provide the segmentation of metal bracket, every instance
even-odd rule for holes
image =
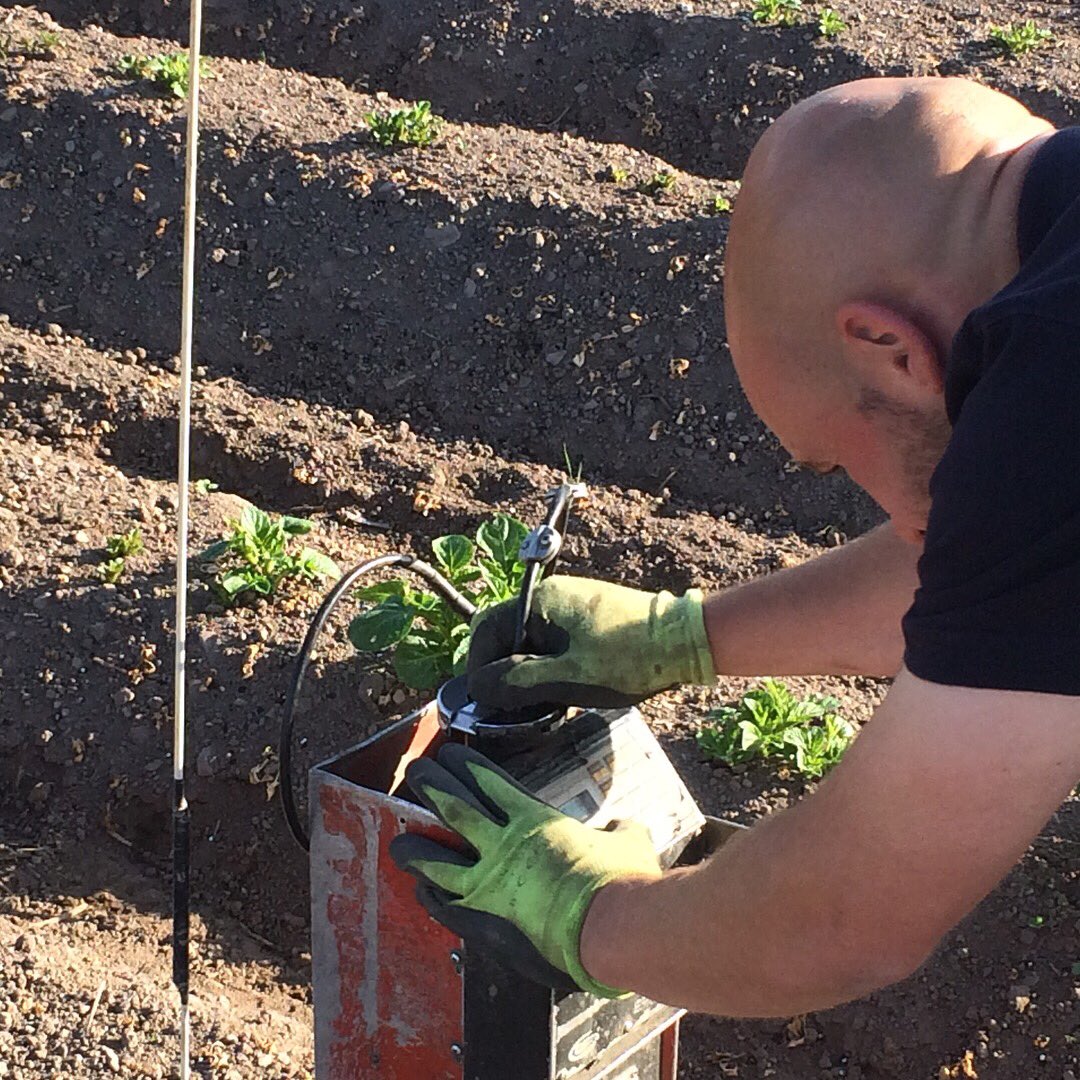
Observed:
[[[587,498],[588,492],[586,485],[578,483],[564,483],[546,493],[545,500],[549,509],[545,521],[528,533],[519,548],[519,555],[526,568],[520,593],[517,629],[515,637],[514,653],[521,652],[525,646],[526,626],[531,609],[533,591],[538,580],[553,570],[555,562],[562,549],[571,508],[574,503]]]

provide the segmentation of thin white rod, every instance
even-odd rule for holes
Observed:
[[[179,404],[177,542],[175,615],[173,771],[174,780],[183,780],[185,773],[185,683],[188,576],[187,572],[188,554],[191,400],[197,208],[196,202],[199,114],[201,0],[190,0],[189,78],[188,83],[182,274]]]
[[[183,954],[174,958],[174,967],[180,999],[178,1021],[180,1036],[179,1080],[190,1080],[190,1020],[188,1002],[188,885],[190,864],[188,810],[184,789],[186,761],[186,660],[191,401],[197,207],[197,180],[202,0],[190,0],[190,14],[182,274],[177,496],[174,688],[173,769],[175,795],[174,818],[174,843],[183,849],[174,852],[174,898],[183,893],[183,911],[178,913],[174,907],[174,950]],[[182,933],[175,930],[178,916],[182,921]]]

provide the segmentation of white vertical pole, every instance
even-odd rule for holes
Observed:
[[[187,590],[191,400],[197,207],[196,196],[198,159],[201,15],[201,0],[190,0],[190,18],[182,274],[178,453],[178,480],[174,679],[173,775],[174,785],[173,836],[173,979],[179,994],[180,1079],[188,1080],[190,1073],[190,1025],[188,991],[189,974],[190,848],[189,809],[185,795],[186,673]]]

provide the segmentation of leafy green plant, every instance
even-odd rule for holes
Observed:
[[[429,146],[438,135],[443,123],[442,118],[432,113],[430,101],[420,101],[409,107],[383,112],[371,112],[365,119],[374,141],[385,148],[402,145]]]
[[[239,518],[229,521],[231,533],[199,554],[199,560],[215,564],[219,570],[212,584],[220,597],[228,606],[236,603],[249,594],[259,597],[272,596],[287,577],[314,580],[340,577],[340,570],[333,560],[313,548],[303,547],[297,554],[289,550],[294,539],[311,531],[313,522],[287,515],[276,518],[253,506],[246,506]]]
[[[98,568],[98,572],[101,578],[106,582],[112,584],[116,584],[122,576],[126,568],[126,560],[122,557],[112,557],[101,564]]]
[[[847,23],[836,10],[825,6],[818,14],[817,31],[820,36],[831,39],[836,37],[847,29]]]
[[[754,22],[766,25],[777,25],[790,28],[797,24],[802,14],[802,0],[755,0],[751,12],[751,17]]]
[[[187,52],[179,51],[171,53],[163,53],[146,56],[131,54],[123,56],[117,64],[117,69],[121,75],[131,78],[144,78],[166,89],[175,97],[182,98],[186,97],[189,85],[190,59]],[[207,58],[200,58],[200,76],[206,78],[213,77]]]
[[[21,48],[23,55],[29,58],[38,58],[53,59],[61,43],[61,36],[59,32],[50,30],[43,30],[30,37],[23,40]]]
[[[470,640],[470,625],[440,595],[419,589],[400,579],[392,579],[356,590],[356,597],[373,605],[352,620],[347,632],[358,652],[373,653],[393,649],[393,667],[400,680],[414,689],[430,689],[451,675],[463,673]],[[520,589],[524,568],[519,557],[519,548],[528,531],[524,523],[501,512],[479,526],[473,539],[457,533],[437,538],[432,544],[434,559],[444,576],[480,609],[515,597]]]
[[[732,206],[731,199],[717,193],[707,206],[708,212],[714,215],[730,212]]]
[[[820,723],[805,727],[790,728],[785,735],[785,746],[794,752],[794,764],[797,771],[808,777],[815,778],[822,776],[838,763],[855,733],[852,726],[833,712],[829,712],[822,716]]]
[[[619,184],[625,183],[629,177],[629,173],[627,169],[612,165],[608,167],[607,175],[607,179],[614,183]]]
[[[650,178],[645,185],[645,190],[649,193],[657,196],[671,192],[677,184],[678,180],[677,176],[672,172],[661,170],[654,173]]]
[[[140,529],[136,526],[127,532],[109,536],[106,541],[106,553],[108,558],[99,565],[98,574],[106,583],[116,584],[124,574],[127,559],[142,553],[144,549],[143,540]]]
[[[112,535],[106,540],[106,551],[110,557],[124,559],[143,553],[144,548],[143,539],[139,528],[135,527],[125,533]]]
[[[989,42],[1003,54],[1013,57],[1025,54],[1050,41],[1053,36],[1049,30],[1038,27],[1034,20],[1028,19],[1021,23],[1010,24],[1003,26],[991,26],[988,36]]]
[[[708,721],[697,734],[697,742],[706,755],[732,765],[740,765],[756,759],[780,758],[806,777],[820,777],[838,762],[854,735],[854,728],[835,712],[839,704],[835,698],[818,695],[798,700],[782,682],[769,679],[745,695],[736,706],[722,708],[711,713]]]
[[[17,43],[13,34],[9,32],[0,36],[0,61],[5,61],[15,54],[29,59],[53,59],[61,44],[61,36],[59,32],[50,30],[43,30],[29,37],[23,37]]]

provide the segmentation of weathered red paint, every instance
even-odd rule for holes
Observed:
[[[318,1080],[461,1080],[462,1067],[450,1050],[460,1040],[462,1031],[462,987],[449,954],[461,945],[459,939],[431,919],[414,896],[414,879],[398,870],[387,853],[390,840],[407,828],[442,840],[454,839],[425,811],[378,793],[345,783],[320,788],[319,807],[326,836],[340,838],[349,857],[332,861],[341,887],[327,897],[325,916],[336,947],[339,1010],[332,1022],[333,1035],[328,1072]]]

